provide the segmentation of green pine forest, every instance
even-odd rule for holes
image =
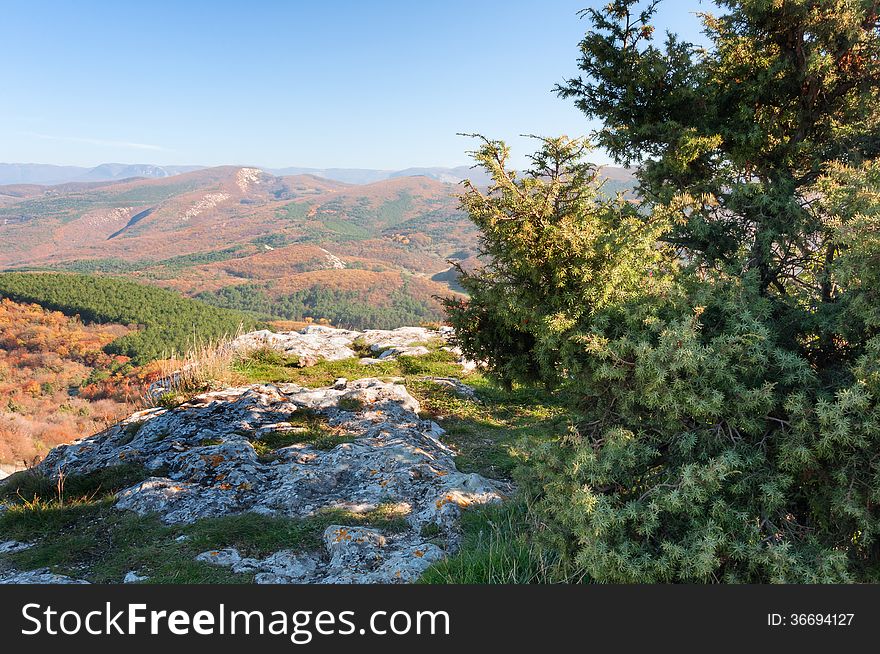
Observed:
[[[129,356],[136,365],[188,351],[198,344],[208,343],[259,327],[259,321],[244,312],[214,307],[198,301],[185,298],[174,292],[111,277],[60,273],[1,273],[0,278],[0,296],[16,301],[36,303],[48,309],[59,311],[67,315],[78,315],[85,322],[114,323],[139,326],[138,330],[113,341],[105,348],[108,353]]]
[[[376,306],[366,301],[360,292],[314,287],[279,297],[271,297],[265,284],[245,284],[225,287],[216,291],[200,293],[195,298],[212,305],[245,311],[269,318],[299,321],[309,318],[317,320],[326,319],[336,326],[354,329],[391,329],[405,325],[413,325],[442,320],[445,315],[425,299],[416,298],[408,292],[406,286],[390,292],[385,306]]]

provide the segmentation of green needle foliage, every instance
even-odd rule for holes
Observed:
[[[466,354],[487,361],[496,377],[506,383],[539,383],[558,390],[573,409],[570,432],[531,450],[529,492],[547,541],[589,578],[602,582],[844,582],[880,580],[880,160],[880,38],[877,1],[725,0],[723,17],[703,16],[711,47],[703,51],[670,35],[661,47],[654,44],[650,21],[657,4],[620,0],[587,14],[594,25],[581,44],[583,76],[559,87],[587,114],[605,122],[595,139],[622,163],[639,163],[640,204],[603,200],[592,190],[583,140],[543,139],[529,171],[519,175],[509,169],[505,144],[484,139],[474,157],[494,179],[487,193],[469,185],[462,202],[481,231],[489,266],[461,278],[470,300],[446,302]]]

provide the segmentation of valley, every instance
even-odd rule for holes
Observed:
[[[0,270],[49,270],[122,276],[196,297],[216,306],[253,311],[263,318],[327,320],[337,325],[358,328],[384,328],[443,319],[438,298],[458,291],[450,261],[469,267],[478,265],[479,242],[476,229],[457,205],[462,186],[426,175],[398,176],[358,185],[306,174],[280,176],[255,168],[229,166],[188,171],[163,177],[68,183],[52,186],[25,184],[0,186]],[[607,172],[609,189],[619,188],[621,171]]]
[[[433,296],[449,294],[448,284],[430,279],[449,269],[448,258],[466,259],[476,254],[476,233],[456,207],[455,186],[422,177],[401,178],[358,187],[310,176],[276,177],[257,169],[228,167],[197,171],[166,178],[54,187],[4,187],[0,192],[13,199],[0,206],[0,267],[17,270],[52,270],[119,275],[202,298],[220,306],[250,308],[258,305],[260,314],[290,319],[326,317],[343,325],[379,327],[376,316],[339,309],[339,305],[365,304],[383,309],[387,325],[441,318],[439,304]],[[270,305],[296,305],[296,310],[273,311]]]

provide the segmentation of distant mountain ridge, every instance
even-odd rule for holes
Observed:
[[[329,168],[323,169],[317,168],[291,167],[276,169],[264,169],[276,175],[285,176],[307,174],[336,181],[352,184],[363,185],[403,177],[423,176],[443,183],[457,183],[465,179],[469,179],[477,184],[485,184],[489,183],[489,177],[483,170],[466,166],[457,167],[415,167],[398,170],[364,169],[350,168]]]
[[[0,163],[0,185],[34,184],[39,185],[57,185],[75,182],[95,182],[114,181],[133,178],[158,179],[209,168],[205,166],[163,166],[148,164],[133,164],[105,163],[92,168],[28,163]],[[320,168],[298,167],[272,168],[260,167],[265,171],[277,176],[311,175],[325,179],[351,184],[364,185],[402,177],[423,176],[444,183],[457,183],[467,178],[479,185],[489,184],[489,178],[484,170],[467,166],[451,167],[414,167],[398,170],[347,168]],[[614,180],[625,180],[631,178],[632,171],[606,165],[603,169],[603,177]]]
[[[101,164],[92,168],[73,166],[63,166],[47,164],[21,163],[0,163],[0,185],[23,184],[56,185],[74,182],[93,182],[112,181],[133,178],[163,178],[204,168],[203,166],[160,166],[149,164],[132,164],[110,163]]]
[[[90,168],[84,167],[26,163],[0,163],[0,185],[26,184],[57,185],[74,182],[88,182],[111,181],[134,178],[159,179],[208,168],[207,166],[163,166],[148,164],[132,164],[106,163]],[[261,167],[261,169],[278,176],[310,175],[344,183],[363,185],[400,177],[423,176],[446,183],[457,183],[466,178],[480,184],[488,183],[488,178],[483,171],[464,166],[450,168],[440,167],[410,168],[399,170],[344,168],[322,168],[300,167],[271,168]]]

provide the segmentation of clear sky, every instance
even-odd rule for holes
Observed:
[[[554,84],[576,73],[577,45],[588,24],[575,15],[583,7],[603,4],[596,0],[398,0],[176,1],[122,2],[17,0],[3,2],[0,31],[0,162],[32,162],[90,166],[105,162],[176,164],[389,168],[465,165],[470,142],[455,133],[476,132],[509,141],[520,155],[531,147],[516,136],[523,133],[586,135],[592,127],[571,103],[552,94]],[[699,23],[693,12],[710,7],[705,0],[665,0],[656,25],[699,41]]]

